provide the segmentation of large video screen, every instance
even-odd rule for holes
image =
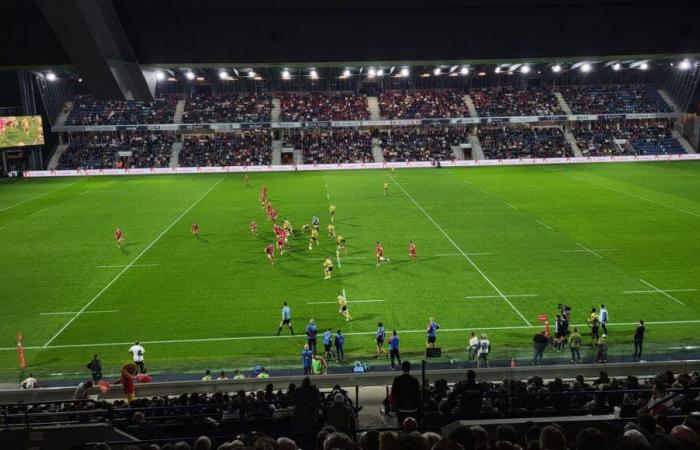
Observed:
[[[0,118],[0,148],[11,147],[18,147],[44,144],[44,137],[41,116],[4,116]]]

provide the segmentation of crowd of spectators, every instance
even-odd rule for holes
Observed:
[[[622,85],[612,84],[610,85],[566,86],[562,86],[560,90],[568,105],[574,114],[614,114],[637,113],[658,113],[673,112],[672,107],[666,103],[657,90],[652,85]]]
[[[182,119],[182,123],[224,123],[247,122],[271,122],[272,99],[269,95],[250,93],[226,93],[213,96],[207,95],[197,95],[189,97],[186,102]]]
[[[681,144],[672,134],[673,122],[666,120],[654,120],[652,121],[627,121],[623,122],[611,121],[582,122],[573,124],[571,130],[584,156],[642,155],[681,154],[685,152]]]
[[[151,101],[100,100],[96,100],[90,96],[78,96],[74,99],[72,108],[64,125],[75,126],[114,125],[155,124],[169,124],[174,122],[175,110],[179,97],[175,96],[169,96]]]
[[[174,141],[174,134],[167,132],[114,132],[104,133],[89,132],[85,133],[69,133],[69,141],[66,149],[59,159],[58,169],[96,169],[119,168],[160,168],[169,166],[172,145]],[[118,152],[128,152],[129,155],[120,156]]]
[[[556,97],[549,88],[534,87],[525,89],[519,89],[512,87],[498,87],[494,88],[477,88],[469,91],[479,116],[485,117],[530,116],[565,114]]]
[[[310,93],[283,93],[279,95],[280,101],[280,120],[291,122],[322,121],[334,120],[338,121],[349,120],[366,120],[370,118],[367,96],[350,93],[337,93],[329,94],[313,92]]]
[[[385,119],[406,119],[439,118],[469,117],[469,110],[460,92],[454,90],[426,91],[416,90],[414,91],[389,91],[381,93],[378,98],[381,117]]]
[[[357,129],[324,129],[322,130],[307,130],[302,133],[295,133],[287,135],[283,138],[283,145],[289,147],[302,150],[305,164],[328,164],[351,163],[364,163],[373,162],[372,145],[372,135],[368,132],[364,132]]]
[[[379,133],[379,138],[385,161],[392,162],[450,160],[455,158],[451,147],[468,142],[468,131],[464,128],[436,126],[429,127],[416,127],[394,128]]]
[[[179,166],[184,167],[231,166],[266,165],[271,164],[271,152],[272,136],[270,130],[251,130],[242,132],[220,133],[212,135],[190,135],[185,137],[182,150],[179,155]]]
[[[486,159],[542,158],[565,157],[570,157],[574,156],[571,146],[566,140],[564,134],[559,127],[537,127],[515,126],[503,127],[480,127],[477,132]]]

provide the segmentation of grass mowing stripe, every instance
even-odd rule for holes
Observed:
[[[105,292],[137,261],[154,245],[178,222],[203,199],[227,177],[224,175],[192,204],[183,212],[164,230],[122,270],[101,290],[74,315],[66,324],[43,345],[43,348],[46,348],[64,331],[96,300]]]
[[[279,335],[242,336],[226,337],[185,339],[139,341],[144,345],[190,343],[251,340],[284,339],[294,338],[301,339],[305,339],[304,335],[295,334],[297,335]],[[476,330],[483,331],[513,330],[534,329],[541,329],[540,325],[518,325],[514,326],[475,327],[467,328],[441,328],[440,332],[450,333],[451,332],[464,332]],[[133,344],[133,340],[126,342],[89,343],[75,344],[66,344],[50,346],[49,349],[61,349],[94,347],[129,346]],[[645,325],[668,325],[691,324],[700,323],[700,320],[682,320],[680,321],[645,321]],[[349,336],[376,335],[376,331],[368,331],[366,332],[353,332],[343,333],[344,335]],[[636,326],[639,322],[625,322],[623,323],[607,323],[606,326]],[[416,329],[412,330],[401,330],[401,333],[408,334],[425,333],[426,329]],[[24,350],[42,350],[46,347],[40,346],[25,346]],[[0,351],[16,351],[18,347],[6,347],[0,348]],[[586,323],[569,325],[575,327],[587,327]]]
[[[656,287],[646,281],[642,279],[640,279],[640,281],[653,289],[657,292],[660,293],[681,305],[686,306],[684,305],[686,304],[679,300],[667,293],[667,292]]]
[[[485,274],[474,262],[455,242],[440,226],[404,188],[393,178],[389,177],[394,183],[434,225],[456,249],[482,277],[506,302],[529,327],[531,324],[525,317],[510,301],[502,292]]]
[[[43,197],[74,185],[87,179],[83,179],[77,181],[45,193],[39,195],[17,203],[4,208],[0,209],[0,213],[29,202]]]

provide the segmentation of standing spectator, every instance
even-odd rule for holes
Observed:
[[[312,352],[316,352],[317,342],[317,327],[315,323],[314,319],[310,319],[309,323],[306,328],[307,342],[309,347]]]
[[[334,345],[336,350],[337,362],[342,364],[344,361],[344,349],[345,337],[339,328],[335,336]]]
[[[28,378],[27,378],[20,383],[20,387],[23,389],[31,389],[40,388],[40,386],[36,378],[35,379],[32,373],[30,373]]]
[[[418,380],[410,375],[411,365],[409,361],[402,362],[402,375],[396,377],[393,381],[391,393],[392,404],[393,408],[396,413],[397,420],[400,425],[407,417],[417,417],[420,395],[420,388]]]
[[[539,365],[542,363],[543,355],[544,351],[548,345],[549,341],[544,331],[534,335],[533,340],[533,344],[534,352],[532,364],[535,365]]]
[[[634,361],[642,361],[641,359],[642,355],[643,343],[645,332],[645,328],[644,321],[640,320],[635,332],[634,337]]]
[[[477,367],[489,367],[488,358],[491,349],[490,342],[487,337],[487,333],[482,333],[481,338],[479,342],[479,348],[477,354],[478,358]]]
[[[313,357],[313,353],[308,344],[305,344],[303,350],[301,354],[303,366],[304,375],[310,375],[311,373],[312,361]]]
[[[149,374],[147,374],[147,370],[144,368],[142,372],[138,374],[135,378],[139,383],[148,383],[152,382],[152,376]]]
[[[599,319],[600,323],[603,333],[604,337],[608,335],[608,333],[606,325],[608,321],[608,312],[604,304],[601,304],[600,309]]]
[[[102,362],[98,359],[98,355],[94,354],[92,360],[88,363],[86,367],[90,370],[93,382],[99,382],[102,378]]]
[[[316,386],[311,384],[309,377],[305,377],[300,387],[295,389],[293,398],[294,410],[293,420],[296,430],[303,432],[309,432],[313,430],[315,425],[319,410],[319,398],[320,394]]]
[[[607,361],[608,346],[605,337],[601,336],[598,340],[597,349],[597,363],[606,363]]]
[[[393,330],[392,335],[389,339],[389,349],[391,361],[391,367],[393,371],[395,367],[395,359],[400,366],[402,364],[400,356],[400,348],[399,344],[400,344],[398,335],[396,330]]]
[[[575,326],[573,332],[570,336],[569,345],[571,353],[571,362],[575,364],[577,363],[581,363],[580,348],[582,344],[582,339],[581,335]]]
[[[435,348],[435,343],[437,335],[437,331],[440,327],[435,321],[433,317],[430,316],[426,331],[427,335],[426,340],[426,348]]]
[[[145,351],[144,347],[140,345],[139,341],[136,341],[134,345],[131,346],[128,352],[132,354],[134,362],[138,370],[138,371],[142,372],[144,369],[144,357]]]
[[[469,360],[471,362],[475,362],[479,348],[479,338],[477,337],[475,332],[471,332],[471,336],[470,337],[468,346]]]

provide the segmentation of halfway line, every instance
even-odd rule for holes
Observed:
[[[43,345],[43,349],[47,347],[83,313],[87,310],[87,308],[105,292],[131,267],[178,222],[216,187],[227,177],[224,175],[171,223],[168,227],[164,230],[143,250],[123,269],[101,290],[89,301],[55,334]]]
[[[468,296],[465,298],[469,299],[473,299],[492,298],[500,298],[500,296],[496,295],[484,295],[482,296]],[[539,295],[537,294],[508,294],[507,296],[512,298],[513,297],[536,297]]]
[[[425,210],[420,205],[397,181],[390,177],[389,177],[397,186],[414,204],[433,224],[443,235],[469,263],[508,304],[529,327],[531,324],[525,317],[484,273],[474,262],[455,242]]]

